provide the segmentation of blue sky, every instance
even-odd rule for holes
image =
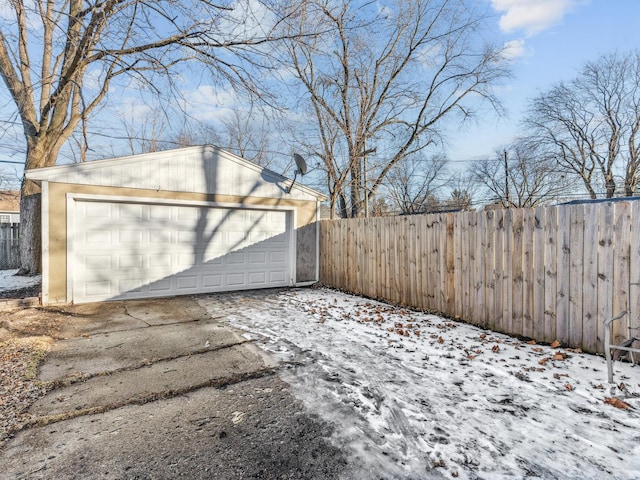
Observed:
[[[640,0],[476,0],[489,4],[494,10],[493,24],[496,43],[512,45],[514,76],[498,89],[498,94],[508,112],[507,118],[500,118],[485,111],[478,115],[476,123],[470,123],[463,127],[449,130],[446,152],[456,167],[465,168],[471,160],[492,156],[494,151],[515,138],[519,132],[519,123],[525,111],[528,100],[557,82],[574,78],[585,61],[594,60],[600,55],[618,50],[624,52],[640,47]],[[206,93],[207,102],[197,101],[200,110],[197,116],[205,120],[214,121],[230,108],[237,106],[237,100],[227,90]],[[97,139],[94,151],[103,153],[97,157],[131,153],[119,150],[113,139]],[[0,159],[20,159],[20,153],[13,148],[2,148],[8,138],[0,139]],[[148,107],[137,103],[129,108],[137,118],[148,116]],[[11,170],[15,166],[3,165]]]
[[[640,47],[640,0],[486,0],[491,2],[496,14],[496,28],[504,43],[514,42],[514,53],[519,53],[513,64],[514,75],[500,91],[499,95],[509,114],[507,118],[481,116],[478,122],[450,135],[448,153],[450,159],[455,161],[470,160],[491,155],[495,149],[509,142],[518,134],[520,121],[526,108],[528,100],[560,81],[574,78],[586,61],[594,60],[600,55],[616,51],[625,52]]]

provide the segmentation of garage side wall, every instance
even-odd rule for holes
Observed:
[[[50,183],[48,187],[48,272],[44,272],[48,277],[48,292],[46,304],[67,304],[67,235],[68,229],[67,194],[82,194],[121,197],[152,198],[156,199],[233,204],[256,205],[267,207],[291,207],[295,208],[296,230],[296,282],[316,281],[316,225],[308,225],[315,222],[317,217],[317,202],[272,198],[266,198],[164,191],[59,183]]]
[[[296,233],[297,240],[296,259],[296,279],[298,283],[313,282],[318,280],[316,276],[317,274],[316,266],[317,260],[317,253],[318,245],[316,240],[317,236],[318,226],[317,221],[309,224],[298,227]]]

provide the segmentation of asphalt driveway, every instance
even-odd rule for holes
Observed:
[[[279,376],[281,366],[262,352],[248,337],[225,321],[228,315],[242,310],[245,300],[241,295],[210,296],[207,311],[192,297],[82,305],[63,309],[69,320],[39,370],[39,380],[53,386],[51,390],[30,408],[35,420],[5,445],[0,454],[4,478],[262,478],[337,478],[347,474],[347,464],[342,452],[330,444],[331,427],[307,412]],[[250,298],[254,309],[260,306],[259,295]]]

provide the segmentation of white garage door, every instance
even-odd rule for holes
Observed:
[[[293,275],[292,266],[291,212],[287,211],[216,207],[92,201],[76,199],[70,230],[69,274],[71,278],[72,300],[77,303],[116,299],[142,298],[232,290],[289,286]]]

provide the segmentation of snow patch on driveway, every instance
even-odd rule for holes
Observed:
[[[360,470],[361,478],[451,478],[470,479],[526,478],[640,479],[640,380],[640,368],[625,364],[615,364],[615,386],[607,384],[605,359],[564,348],[535,345],[476,327],[326,289],[299,289],[262,297],[262,303],[247,302],[241,312],[230,317],[231,322],[256,337],[264,349],[291,365],[284,377],[311,410],[337,426],[334,442],[351,452],[353,465]],[[604,400],[617,397],[630,408],[615,408]]]

